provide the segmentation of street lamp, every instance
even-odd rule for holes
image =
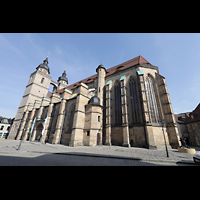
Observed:
[[[165,143],[166,151],[167,157],[169,157],[169,155],[166,141],[164,131],[164,118],[160,120],[159,119],[159,123],[160,123],[162,127],[163,135]]]

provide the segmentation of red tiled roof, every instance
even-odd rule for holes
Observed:
[[[114,73],[118,70],[123,70],[127,68],[135,65],[140,63],[141,64],[149,64],[151,65],[148,61],[141,56],[137,56],[139,57],[136,57],[121,64],[115,66],[106,70],[107,71],[106,76],[108,76]]]
[[[106,77],[113,74],[117,71],[123,70],[129,67],[139,64],[150,64],[151,66],[151,63],[150,63],[145,59],[141,56],[137,56],[139,57],[136,57],[132,59],[120,64],[106,70]],[[83,82],[83,83],[87,84],[94,81],[92,80],[94,79],[98,76],[97,75],[96,73],[95,75],[93,75],[87,78],[77,82],[66,87],[69,89],[73,89],[77,87],[78,85],[79,87],[79,83]],[[55,92],[59,94],[62,93],[64,89],[62,89]]]
[[[59,93],[63,93],[64,89],[64,88],[61,89],[56,91],[56,93],[61,94]]]

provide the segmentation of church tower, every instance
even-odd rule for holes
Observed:
[[[34,104],[35,100],[42,100],[42,98],[47,96],[52,77],[49,76],[50,72],[50,70],[48,64],[48,55],[47,57],[43,62],[43,63],[39,65],[36,69],[36,71],[31,74],[27,85],[23,96],[19,107],[14,121],[8,138],[11,139],[15,139],[15,138],[17,134],[17,130],[18,130],[25,111],[29,103]]]
[[[58,80],[58,86],[57,90],[59,90],[63,88],[67,87],[68,81],[67,77],[66,76],[66,68],[62,74],[63,75],[59,77]]]
[[[103,105],[103,89],[105,85],[106,70],[104,66],[101,64],[97,67],[96,71],[97,73],[97,96],[100,100],[100,105],[104,106]]]

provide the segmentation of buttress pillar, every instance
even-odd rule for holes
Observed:
[[[47,115],[47,119],[45,128],[44,132],[40,141],[42,143],[44,143],[46,138],[50,123],[51,119],[51,116],[53,109],[54,104],[51,100],[51,103],[50,103]]]
[[[127,107],[127,102],[126,89],[124,81],[125,80],[125,76],[124,75],[121,79],[121,94],[122,110],[122,119],[123,135],[123,146],[128,147],[130,147],[129,132],[128,114]]]
[[[169,139],[169,142],[173,149],[174,148],[178,148],[180,145],[180,140],[178,130],[173,112],[173,111],[169,95],[165,79],[164,77],[158,74],[156,74],[157,84],[158,82],[158,88],[161,100],[162,107],[164,115],[164,119],[166,124],[167,131]]]
[[[27,140],[28,136],[29,132],[30,134],[30,130],[33,120],[33,118],[35,114],[36,108],[34,107],[31,112],[30,118],[27,125],[27,130],[26,128],[25,134],[23,138],[23,141]]]
[[[69,146],[82,146],[84,145],[83,136],[84,129],[85,123],[85,105],[89,103],[88,102],[89,98],[86,96],[88,91],[88,86],[82,83],[80,83],[78,90],[78,95],[77,95],[75,111],[73,122],[71,137],[70,141]]]
[[[22,123],[18,134],[16,140],[20,140],[22,136],[26,122],[28,115],[29,111],[28,110],[24,113],[26,114],[24,115]]]
[[[41,105],[41,106],[38,113],[37,119],[40,119],[41,118],[44,107],[44,106]],[[31,139],[31,141],[35,141],[36,133],[36,128],[38,127],[34,126],[33,133]]]
[[[62,99],[61,104],[59,110],[58,118],[57,120],[56,127],[53,140],[52,143],[54,144],[58,144],[59,140],[60,142],[61,133],[63,125],[65,114],[65,110],[66,100],[64,99]]]
[[[106,119],[106,123],[105,128],[106,132],[105,145],[111,146],[111,84],[107,84],[106,87],[106,117],[105,115]]]

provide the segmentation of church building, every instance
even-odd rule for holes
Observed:
[[[165,79],[159,72],[158,67],[153,65],[141,56],[139,56],[113,67],[107,69],[101,64],[97,67],[94,75],[68,86],[68,78],[65,70],[55,83],[51,78],[48,57],[36,68],[36,71],[31,74],[10,132],[7,139],[25,140],[45,142],[55,144],[62,144],[72,146],[80,146],[113,145],[129,147],[158,148],[165,148],[165,142],[161,122],[164,124],[164,131],[166,142],[169,148],[177,148],[179,145],[179,136]],[[54,86],[52,92],[48,92],[50,84]]]

